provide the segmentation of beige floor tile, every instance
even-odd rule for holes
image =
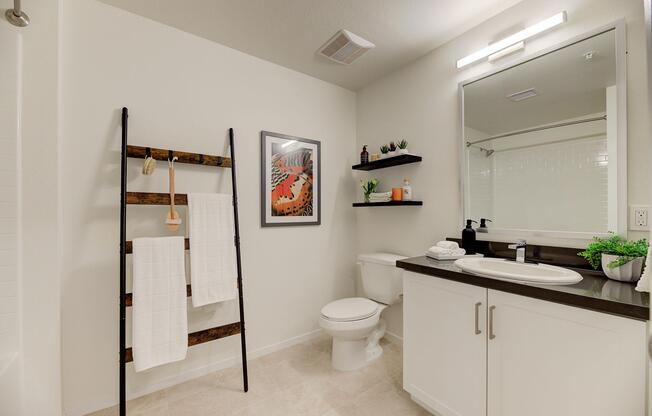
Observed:
[[[402,351],[399,345],[382,340],[383,355],[363,369],[351,372],[340,372],[333,370],[330,361],[331,339],[323,335],[248,362],[250,389],[247,394],[242,391],[242,369],[239,365],[213,373],[128,402],[129,416],[303,416],[428,416],[427,412],[414,403],[402,388]],[[117,407],[93,413],[93,416],[117,416]]]

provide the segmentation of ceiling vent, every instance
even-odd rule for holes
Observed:
[[[340,30],[324,45],[319,50],[319,54],[324,56],[329,59],[341,64],[348,65],[350,64],[370,49],[376,48],[374,44],[346,30]]]
[[[533,88],[531,88],[526,90],[514,93],[506,96],[506,98],[512,101],[517,102],[525,100],[534,97],[538,95],[538,92]]]

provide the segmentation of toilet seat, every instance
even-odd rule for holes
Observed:
[[[322,318],[334,322],[348,322],[364,320],[376,314],[380,305],[370,299],[359,297],[341,299],[331,302],[323,307],[321,311]]]

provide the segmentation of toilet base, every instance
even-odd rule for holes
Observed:
[[[386,327],[385,321],[381,319],[378,325],[368,337],[357,340],[346,339],[334,337],[332,347],[332,364],[333,368],[339,371],[352,371],[357,370],[367,365],[381,356],[383,352],[382,348],[379,344],[380,339],[384,336]]]

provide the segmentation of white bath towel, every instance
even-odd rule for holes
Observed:
[[[159,238],[137,238],[133,240],[133,354],[135,371],[142,371],[159,365],[185,359],[188,346],[187,310],[184,250],[184,237],[161,237]]]
[[[652,277],[652,246],[648,247],[648,251],[642,276],[638,282],[635,290],[641,292],[650,292],[650,280]]]
[[[188,194],[188,224],[190,244],[190,268],[193,306],[198,307],[203,305],[235,299],[237,295],[237,279],[236,258],[234,242],[235,230],[233,216],[232,194]]]
[[[436,243],[436,246],[447,250],[457,250],[460,248],[457,242],[451,241],[440,241]]]

